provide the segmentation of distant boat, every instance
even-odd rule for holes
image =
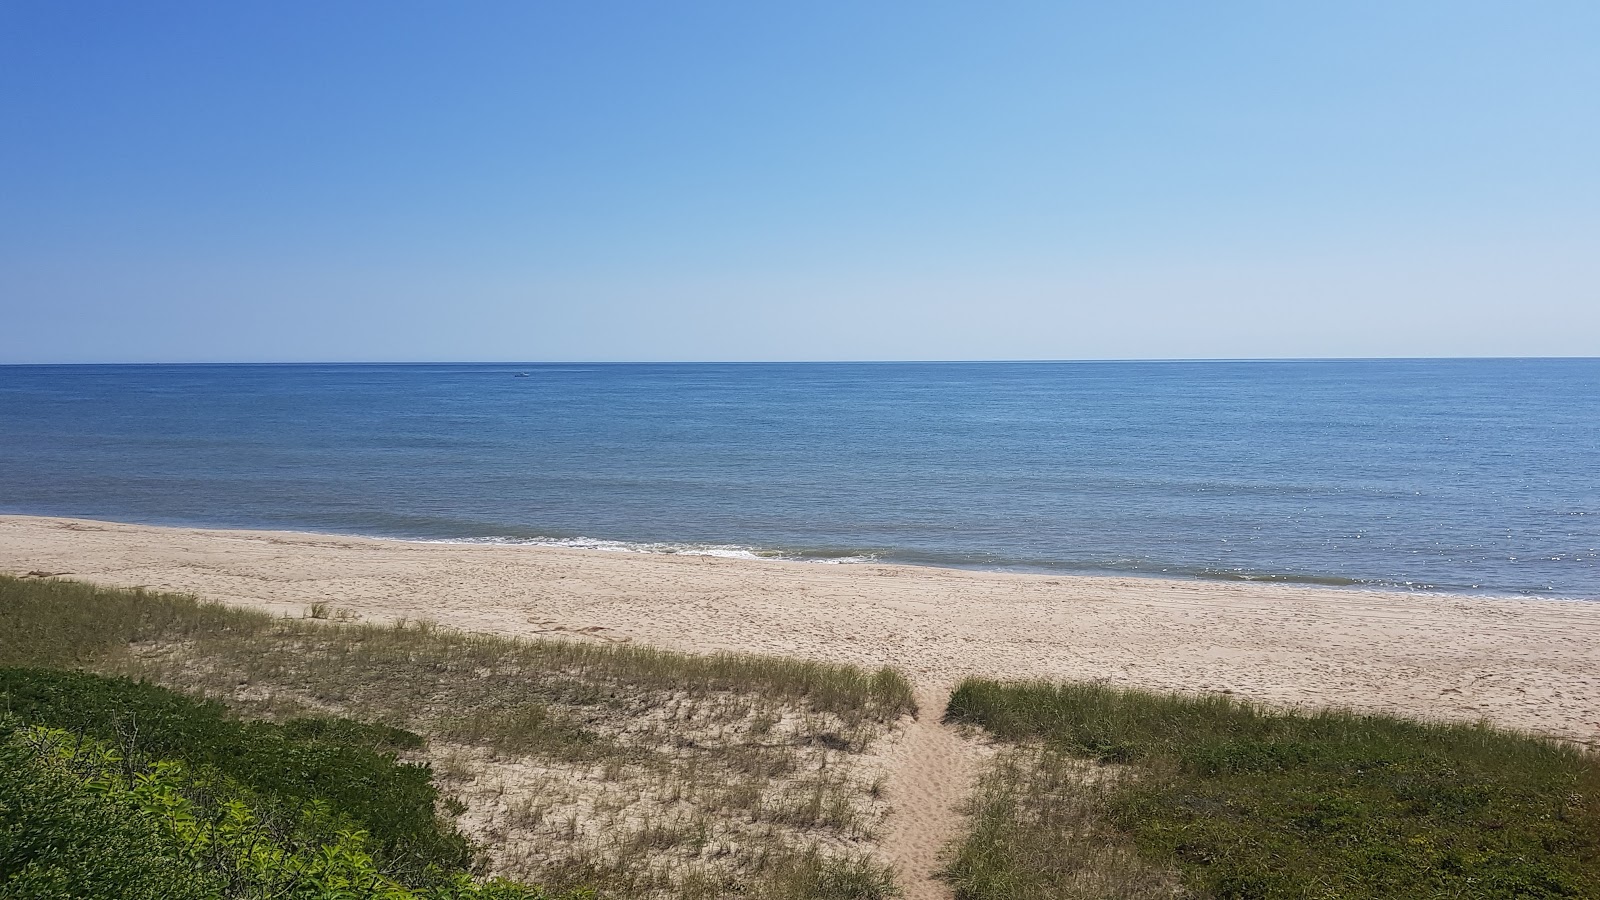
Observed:
[[[529,372],[517,372],[514,377],[522,378],[529,377]]]

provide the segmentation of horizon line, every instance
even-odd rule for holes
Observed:
[[[652,365],[675,366],[713,365],[930,365],[1098,363],[1229,363],[1464,361],[1530,361],[1539,360],[1562,361],[1600,360],[1600,355],[1441,355],[1437,356],[1316,356],[1294,357],[1102,357],[1066,358],[993,358],[817,359],[742,360],[738,359],[576,359],[508,360],[441,359],[429,360],[302,360],[223,361],[219,360],[56,362],[0,362],[0,368],[49,367],[214,367],[369,366],[531,366],[582,365],[603,366]]]

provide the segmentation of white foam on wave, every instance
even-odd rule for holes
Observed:
[[[874,554],[860,554],[837,557],[821,557],[736,545],[698,544],[658,542],[630,542],[579,536],[570,538],[538,537],[525,538],[513,537],[487,537],[429,541],[435,543],[516,546],[536,546],[632,553],[693,556],[753,560],[773,560],[829,564],[848,564],[877,562],[879,558]]]

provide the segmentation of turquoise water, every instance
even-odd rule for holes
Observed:
[[[837,561],[867,560],[1014,570],[1263,579],[1595,598],[1600,586],[1600,360],[1387,361],[1080,363],[0,367],[0,511],[190,525],[260,527],[442,540],[511,541]]]

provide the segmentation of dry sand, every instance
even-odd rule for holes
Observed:
[[[58,574],[109,585],[141,586],[299,615],[311,602],[327,602],[373,620],[426,618],[462,630],[646,643],[691,651],[749,651],[899,668],[911,677],[927,707],[891,789],[900,794],[891,852],[906,873],[924,872],[956,822],[946,811],[965,794],[973,766],[936,763],[971,757],[936,719],[951,686],[964,675],[1085,679],[1156,689],[1218,691],[1279,705],[1330,706],[1494,723],[1600,747],[1600,602],[1463,597],[1261,584],[991,573],[871,564],[832,565],[517,546],[433,544],[292,533],[183,529],[15,516],[0,518],[0,572]]]

